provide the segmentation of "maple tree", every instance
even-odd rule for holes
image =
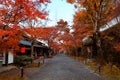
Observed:
[[[54,42],[56,37],[58,36],[57,31],[58,33],[58,29],[55,27],[46,27],[42,29],[43,31],[40,36],[41,39],[47,42],[48,46],[50,47],[52,42]]]
[[[112,13],[114,6],[112,2],[112,0],[66,0],[70,3],[75,4],[76,8],[78,9],[75,15],[75,19],[76,19],[75,21],[79,24],[84,24],[92,28],[93,28],[94,32],[96,37],[93,37],[97,39],[93,41],[97,41],[94,43],[98,45],[95,47],[99,48],[97,52],[99,53],[100,56],[101,54],[101,58],[103,54],[102,53],[101,42],[100,37],[100,33],[99,31],[102,26],[108,24],[106,23],[110,20],[110,16]]]
[[[116,20],[119,24],[119,1],[117,0],[67,0],[69,3],[74,4],[77,11],[76,12],[74,16],[74,24],[73,26],[74,32],[73,32],[75,40],[79,39],[78,40],[78,44],[79,43],[83,44],[82,39],[85,37],[89,35],[92,35],[92,41],[93,39],[92,48],[92,53],[96,55],[91,56],[94,58],[98,61],[100,65],[103,65],[104,63],[104,61],[112,62],[116,61],[117,65],[119,62],[119,57],[116,57],[120,55],[119,54],[115,54],[116,52],[114,51],[116,50],[118,51],[117,53],[119,53],[119,42],[118,40],[116,43],[111,43],[111,41],[103,39],[103,36],[101,36],[100,28],[101,28],[106,25],[108,25],[108,22],[115,18],[116,18]],[[110,34],[116,36],[116,38],[119,38],[118,35],[119,30],[117,28],[116,31],[115,31]],[[116,4],[114,3],[115,1],[116,3]],[[106,32],[105,35],[107,35]],[[115,34],[116,32],[117,34],[117,35]],[[115,45],[114,46],[114,47],[111,46]],[[114,42],[113,39],[112,41]],[[109,46],[109,51],[108,49]],[[85,51],[85,53],[84,56],[86,53]],[[79,40],[80,38],[80,42]],[[110,38],[111,40],[111,37]]]
[[[65,36],[65,33],[66,31],[69,32],[68,28],[66,28],[68,24],[67,21],[62,20],[64,19],[60,19],[57,23],[56,27],[58,28],[58,32],[59,34],[57,38],[57,39],[59,43],[60,44],[61,44],[63,50],[63,47],[65,51],[66,50],[64,46],[65,46],[66,39],[68,38],[65,38],[68,37],[68,35],[66,35],[66,37]]]
[[[30,37],[33,39],[36,40],[36,39],[40,40],[45,41],[48,46],[49,49],[53,49],[58,46],[52,45],[56,43],[56,40],[55,40],[58,35],[58,33],[57,35],[58,29],[55,27],[43,27],[45,28],[41,27],[38,27],[33,29],[29,28],[28,31],[26,28],[26,32],[30,34],[30,35],[34,35]],[[32,38],[32,37],[33,37],[34,38]]]
[[[92,34],[94,31],[92,26],[90,25],[89,24],[87,17],[85,17],[86,15],[86,11],[79,11],[75,12],[73,23],[74,21],[74,23],[72,27],[73,31],[74,29],[73,34],[75,42],[76,43],[78,48],[81,47],[82,49],[83,45],[83,41],[84,43],[83,39],[88,36],[92,35]],[[83,21],[84,19],[84,23]],[[90,28],[90,26],[91,26],[91,27]]]
[[[91,24],[95,31],[96,32],[98,32],[100,28],[101,27],[107,23],[109,19],[110,16],[109,15],[111,14],[114,7],[114,6],[111,0],[80,0],[82,1],[76,0],[72,0],[72,2],[76,4],[78,4],[78,8],[82,8],[83,9],[78,9],[78,12],[82,12],[80,13],[83,14],[83,18],[82,15],[79,20],[81,21],[80,19],[84,20],[83,19],[86,21],[83,21],[82,22]],[[71,1],[71,0],[67,0],[70,1]]]
[[[38,27],[38,25],[37,24],[39,24],[40,21],[39,19],[44,19],[45,20],[46,19],[47,13],[46,11],[44,11],[44,9],[43,10],[39,10],[39,8],[35,8],[35,6],[37,5],[37,6],[40,7],[40,6],[38,6],[38,5],[41,5],[41,4],[47,4],[45,2],[47,2],[48,4],[49,0],[43,0],[42,1],[40,0],[40,1],[38,1],[37,0],[32,3],[35,3],[36,5],[32,6],[33,7],[33,10],[32,9],[30,9],[31,6],[29,6],[29,9],[30,9],[30,13],[34,13],[30,15],[27,20],[24,22],[28,24],[28,27],[29,27],[28,30],[31,35],[30,35],[30,41],[31,41],[31,56],[33,58],[33,54],[34,54],[34,47],[33,47],[35,40],[40,37],[39,36],[42,31],[40,28],[39,29],[35,27]],[[33,12],[35,10],[35,12]],[[36,12],[36,11],[38,11]],[[37,2],[36,1],[37,1]],[[36,3],[37,3],[37,4]],[[29,30],[30,30],[30,31]],[[36,31],[37,30],[37,31]],[[33,32],[33,33],[32,33]]]
[[[65,49],[68,53],[69,55],[70,53],[73,54],[73,53],[70,52],[74,49],[75,49],[75,55],[78,55],[77,48],[74,38],[72,35],[73,34],[67,33],[63,33],[65,34],[60,36],[60,40],[62,40],[63,49],[64,47]]]
[[[5,52],[9,51],[13,51],[15,53],[13,54],[17,54],[15,52],[19,51],[19,45],[18,47],[19,43],[19,40],[23,38],[22,37],[21,30],[19,26],[14,25],[12,26],[11,27],[4,30],[3,28],[4,26],[2,28],[2,25],[0,31],[1,31],[0,35],[1,33],[0,37],[1,35],[0,42],[0,51],[7,51]]]
[[[56,27],[58,27],[62,29],[64,29],[66,26],[67,28],[68,22],[63,20],[64,19],[60,19],[57,23]]]
[[[59,36],[58,37],[59,42],[63,48],[60,50],[66,50],[66,52],[70,53],[70,49],[69,51],[70,48],[68,47],[72,47],[76,49],[76,45],[74,45],[75,43],[74,42],[74,38],[72,34],[70,33],[70,29],[67,27],[69,27],[67,21],[65,21],[61,19],[61,20],[58,21],[56,27],[58,27]],[[77,56],[77,52],[76,50],[76,54]]]
[[[2,6],[0,10],[1,12],[2,21],[7,24],[11,24],[9,23],[16,24],[20,24],[18,23],[23,22],[29,19],[30,20],[36,20],[37,18],[37,17],[42,19],[46,19],[45,18],[47,14],[46,11],[44,11],[41,7],[42,4],[46,4],[51,1],[47,0],[33,0],[35,1],[29,0],[13,0],[15,1],[11,0],[3,0],[1,1],[0,2],[0,3]]]
[[[67,52],[74,55],[78,56],[79,55],[78,50],[78,48],[82,46],[82,37],[83,39],[86,35],[91,34],[89,33],[87,34],[87,31],[91,32],[93,32],[88,30],[91,30],[87,27],[89,26],[85,27],[85,25],[83,26],[82,24],[82,26],[79,24],[78,23],[76,20],[77,20],[78,16],[75,18],[74,19],[74,25],[72,27],[73,32],[71,32],[69,27],[66,21],[62,20],[61,19],[58,23],[57,21],[57,26],[59,29],[60,35],[59,36],[59,40],[62,45],[64,49],[62,49],[67,51],[65,52]],[[70,53],[73,51],[74,51],[74,53]]]
[[[51,49],[53,49],[55,53],[59,53],[59,52],[63,51],[63,47],[62,49],[63,46],[57,42],[52,42],[51,47]]]
[[[4,23],[4,24],[8,26],[6,27],[11,27],[11,24],[17,25],[21,25],[21,27],[26,28],[26,26],[30,28],[27,28],[27,31],[26,29],[22,29],[28,32],[28,34],[31,34],[30,39],[32,44],[31,47],[31,57],[33,57],[34,52],[33,43],[34,45],[34,40],[35,40],[37,36],[36,32],[39,32],[34,30],[38,30],[39,29],[34,29],[34,28],[39,25],[35,25],[41,22],[39,21],[42,19],[46,19],[47,13],[44,8],[40,7],[43,6],[45,6],[45,8],[50,1],[48,0],[0,0],[0,6],[1,4],[0,11],[1,12],[0,15],[2,23]],[[30,33],[33,32],[32,34]]]

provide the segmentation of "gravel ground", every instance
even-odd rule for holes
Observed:
[[[44,66],[39,68],[27,69],[26,71],[28,76],[28,80],[110,80],[112,79],[108,79],[104,77],[101,77],[100,75],[93,72],[87,68],[84,64],[69,57],[64,54],[58,54],[58,55],[51,59],[46,59],[45,62]]]

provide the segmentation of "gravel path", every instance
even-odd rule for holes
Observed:
[[[83,63],[76,61],[73,59],[63,54],[58,54],[58,55],[51,59],[47,59],[45,62],[45,65],[43,67],[35,69],[28,69],[27,72],[29,73],[28,76],[29,80],[109,80],[111,79],[107,79],[103,77],[102,77],[99,75],[93,72],[86,67]]]

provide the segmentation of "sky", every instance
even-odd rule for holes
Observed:
[[[49,12],[48,18],[50,19],[47,23],[47,25],[52,26],[56,25],[56,21],[57,22],[61,19],[62,19],[68,22],[69,25],[72,25],[73,17],[75,10],[74,9],[74,5],[67,3],[66,0],[51,0],[51,3],[48,4],[47,9]]]

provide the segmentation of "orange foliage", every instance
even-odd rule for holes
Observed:
[[[28,34],[30,35],[31,39],[34,39],[32,38],[37,39],[47,41],[49,47],[51,47],[53,42],[54,42],[54,39],[59,35],[57,33],[58,31],[56,27],[49,27],[41,28],[43,27],[39,27],[35,28],[25,28],[24,31]]]
[[[0,49],[4,50],[15,49],[13,50],[18,50],[19,48],[18,43],[19,45],[19,41],[21,38],[21,31],[22,33],[24,32],[28,33],[31,37],[32,40],[34,40],[38,38],[39,36],[40,38],[40,34],[42,34],[43,29],[39,28],[35,28],[33,24],[33,21],[38,22],[38,18],[41,19],[46,19],[46,17],[48,14],[45,10],[45,9],[40,6],[44,5],[47,6],[47,4],[51,1],[49,0],[4,0],[0,1],[0,6],[1,4],[0,11],[0,22],[4,23],[6,25],[2,26],[3,27],[5,28],[1,28],[1,24],[0,27],[0,31],[3,33],[0,33],[0,36],[2,36],[2,38],[0,38]],[[27,21],[28,23],[30,28],[26,28],[22,30],[21,29],[19,26],[16,26],[20,23],[22,23],[24,25],[23,23],[25,22],[27,25]],[[12,26],[9,25],[14,25]]]
[[[47,41],[49,47],[51,47],[53,42],[55,42],[55,39],[58,35],[57,31],[58,33],[58,29],[55,27],[47,27],[42,29],[44,31],[40,34],[40,38],[43,40]]]
[[[74,24],[85,24],[89,25],[90,21],[89,23],[90,19],[87,14],[88,14],[87,11],[83,10],[79,11],[77,11],[74,16]],[[90,25],[91,25],[91,24],[90,23]]]
[[[5,31],[0,29],[0,36],[4,36],[6,33]]]
[[[3,35],[0,35],[1,36],[0,41],[0,51],[6,50],[7,51],[11,50],[18,51],[19,51],[19,40],[22,39],[21,28],[19,26],[13,25],[14,26],[10,26],[12,27],[5,30],[0,29],[1,32],[2,30],[1,34]]]
[[[90,28],[86,23],[86,25],[80,24],[82,25],[79,24],[77,24],[73,26],[74,30],[74,32],[73,32],[76,43],[79,44],[80,48],[82,45],[82,39],[87,36],[90,35],[92,35],[93,31],[94,30]]]
[[[67,27],[68,24],[66,20],[65,22],[62,18],[61,20],[57,22],[57,26],[55,27],[58,27],[62,29],[63,28]]]
[[[14,0],[16,1],[10,0],[2,0],[2,2],[0,3],[2,6],[0,10],[1,14],[0,12],[0,16],[2,16],[2,21],[7,24],[11,23],[14,24],[18,24],[20,22],[28,20],[36,20],[38,18],[42,19],[46,19],[47,12],[43,10],[41,10],[43,9],[39,7],[40,9],[38,9],[38,7],[39,5],[46,4],[51,1],[47,0],[33,0],[35,1],[31,0]]]
[[[67,2],[72,3],[76,2],[74,1],[76,0],[67,0]]]
[[[71,1],[73,2],[72,3],[77,5],[81,6],[82,7],[78,7],[78,11],[76,12],[75,17],[78,21],[77,22],[87,24],[91,25],[89,26],[92,27],[90,26],[94,27],[94,30],[97,31],[110,20],[111,16],[110,16],[112,13],[114,6],[112,2],[112,0],[74,0],[70,0],[67,2],[70,2],[71,4]],[[76,20],[74,21],[75,23],[76,21]]]
[[[82,45],[82,39],[87,36],[90,35],[92,35],[93,32],[95,32],[99,31],[100,27],[101,27],[107,23],[110,19],[111,16],[110,16],[113,10],[114,6],[112,2],[112,0],[67,0],[68,3],[71,3],[76,5],[77,10],[74,16],[74,21],[73,19],[74,23],[73,28],[74,29],[73,36],[75,41],[74,42],[80,46]]]
[[[50,46],[55,52],[59,52],[62,48],[61,45],[56,42],[52,42],[51,46]]]
[[[31,28],[24,28],[24,31],[29,35],[30,35],[31,38],[40,38],[38,37],[42,34],[42,30],[43,31],[41,27],[33,28],[35,27]]]

